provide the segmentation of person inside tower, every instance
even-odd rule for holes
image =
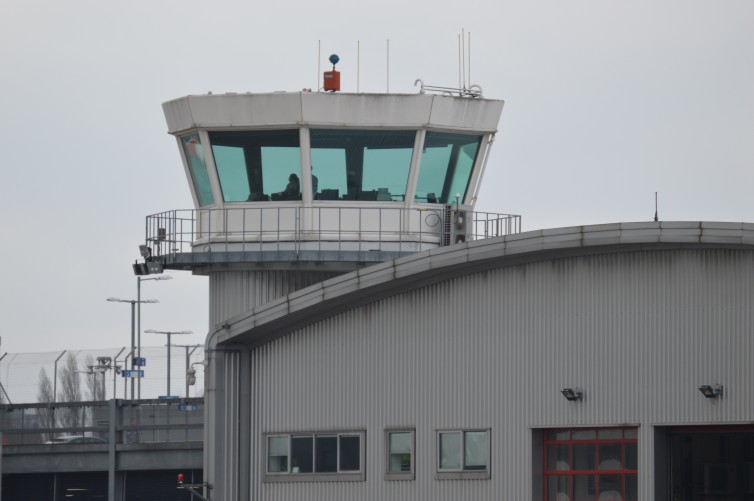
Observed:
[[[356,172],[352,170],[349,170],[347,176],[347,194],[342,198],[350,200],[356,200],[358,193],[360,189],[358,178]]]
[[[298,176],[293,172],[289,177],[289,181],[285,189],[282,193],[282,199],[287,200],[296,200],[300,199],[300,185]]]

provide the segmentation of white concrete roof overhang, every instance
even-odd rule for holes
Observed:
[[[359,306],[434,283],[485,270],[574,256],[666,249],[694,248],[754,250],[754,223],[702,222],[646,222],[642,223],[620,223],[547,229],[444,247],[418,253],[342,275],[284,296],[235,317],[217,328],[208,338],[209,347],[240,344],[246,347],[255,347],[318,321]]]
[[[477,99],[425,94],[359,94],[304,92],[283,92],[260,94],[219,94],[186,96],[163,103],[163,108],[170,134],[178,135],[194,129],[221,130],[237,128],[256,129],[308,126],[362,128],[379,127],[408,129],[429,128],[488,133],[496,132],[504,104],[502,100]]]

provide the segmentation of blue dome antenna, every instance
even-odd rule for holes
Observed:
[[[336,54],[332,54],[331,56],[330,54],[329,60],[333,66],[333,67],[338,63],[340,59],[338,55]]]

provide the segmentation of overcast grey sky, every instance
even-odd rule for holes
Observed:
[[[477,210],[523,214],[524,229],[609,222],[650,220],[654,213],[654,191],[660,191],[660,219],[753,221],[754,141],[754,0],[507,0],[338,2],[333,0],[274,2],[196,1],[8,0],[0,3],[0,182],[3,188],[0,256],[3,264],[0,308],[2,352],[45,351],[121,346],[130,343],[129,307],[104,301],[108,296],[134,298],[137,286],[129,264],[137,258],[146,214],[192,206],[174,138],[167,134],[160,103],[191,93],[294,91],[317,86],[317,41],[322,40],[322,68],[331,52],[340,54],[343,91],[355,91],[356,43],[361,40],[361,91],[382,93],[386,87],[386,40],[390,38],[390,91],[413,92],[416,77],[434,85],[457,85],[457,33],[463,28],[472,33],[472,81],[482,86],[486,96],[507,101]],[[180,341],[202,342],[207,330],[207,279],[176,272],[172,281],[144,283],[142,297],[159,299],[161,304],[144,306],[144,329],[195,331]],[[144,345],[160,346],[164,341],[146,335]]]

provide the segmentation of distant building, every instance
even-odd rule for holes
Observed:
[[[210,499],[541,500],[656,500],[749,499],[754,497],[754,240],[754,224],[690,222],[622,223],[521,232],[518,217],[474,213],[474,205],[503,103],[467,95],[358,95],[303,92],[190,96],[164,103],[169,131],[176,136],[197,209],[148,216],[147,242],[152,265],[209,275],[211,331],[207,339],[204,479]]]

